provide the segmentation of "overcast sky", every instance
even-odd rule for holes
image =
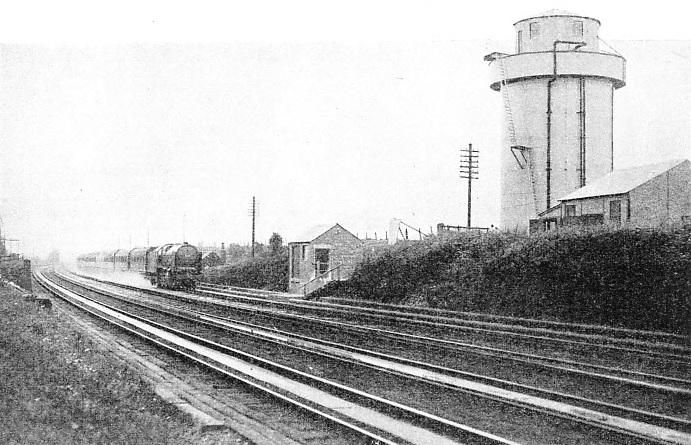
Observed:
[[[458,178],[459,149],[470,143],[480,151],[480,179],[474,184],[473,225],[488,226],[499,222],[499,158],[501,95],[490,90],[485,54],[494,51],[513,53],[513,22],[557,8],[601,20],[600,36],[627,59],[627,86],[615,92],[615,169],[675,158],[691,158],[691,38],[685,15],[660,1],[655,7],[618,9],[601,1],[487,3],[470,7],[458,2],[265,2],[141,2],[124,2],[105,8],[93,2],[0,2],[0,216],[4,235],[19,239],[11,249],[42,256],[56,247],[65,254],[182,241],[211,243],[248,243],[251,235],[251,200],[257,198],[257,240],[265,243],[274,231],[288,241],[314,225],[339,223],[360,236],[383,237],[393,216],[426,230],[440,222],[459,226],[466,223],[466,183]]]

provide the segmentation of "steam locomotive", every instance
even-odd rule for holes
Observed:
[[[160,288],[177,289],[194,289],[201,276],[202,266],[202,254],[195,246],[185,243],[167,244],[156,247],[135,248],[130,250],[122,249],[113,251],[84,254],[77,257],[78,267],[84,268],[114,271],[132,271],[140,273],[149,279],[151,283]]]

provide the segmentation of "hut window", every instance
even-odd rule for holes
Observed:
[[[619,200],[613,200],[609,202],[610,206],[610,220],[618,223],[621,222],[621,201]]]
[[[568,217],[572,217],[576,216],[576,205],[566,205],[566,216]]]
[[[540,29],[539,24],[538,22],[533,22],[529,24],[529,27],[530,39],[539,37],[540,33]]]
[[[573,36],[578,37],[582,37],[583,35],[583,22],[581,21],[575,21],[572,23],[573,29],[572,27],[573,35]]]

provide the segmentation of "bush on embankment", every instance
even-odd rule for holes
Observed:
[[[288,288],[288,255],[282,252],[281,254],[257,258],[230,265],[209,268],[204,271],[204,281],[211,283],[250,288],[262,289],[285,292]]]
[[[503,233],[492,233],[481,236],[462,235],[423,242],[396,245],[374,258],[367,259],[357,269],[350,280],[327,287],[314,296],[334,295],[399,304],[419,304],[448,309],[597,324],[688,333],[691,314],[691,229],[627,230],[602,230],[586,232],[564,231],[529,237]]]

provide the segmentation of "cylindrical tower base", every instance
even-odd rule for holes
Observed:
[[[612,171],[613,131],[613,90],[624,85],[624,59],[612,54],[575,51],[555,51],[547,53],[525,53],[501,58],[492,62],[493,78],[492,88],[502,92],[505,111],[504,120],[504,136],[502,146],[501,220],[500,227],[509,230],[528,231],[530,221],[557,204],[561,197]]]

